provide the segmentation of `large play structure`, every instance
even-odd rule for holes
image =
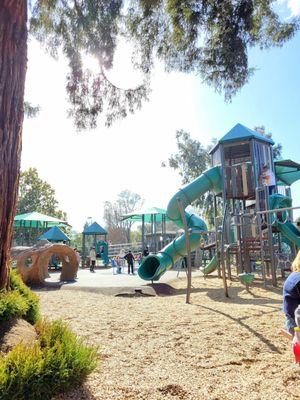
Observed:
[[[263,278],[266,284],[269,274],[274,287],[277,283],[277,270],[282,265],[281,261],[285,256],[286,248],[291,257],[295,254],[296,248],[300,246],[300,232],[293,223],[293,213],[290,185],[300,178],[300,164],[289,160],[274,161],[272,140],[238,123],[217,144],[211,151],[212,168],[206,171],[196,179],[179,190],[171,199],[167,208],[167,217],[185,230],[185,234],[176,239],[156,254],[152,254],[143,261],[138,271],[140,277],[145,280],[156,281],[182,257],[187,254],[187,248],[194,251],[198,246],[214,248],[215,254],[203,269],[204,274],[208,274],[218,269],[219,275],[223,274],[223,280],[232,275],[231,267],[233,259],[238,276],[246,275],[253,271],[253,265],[260,266]],[[214,242],[211,243],[206,224],[199,216],[187,212],[185,208],[200,196],[211,190],[214,194],[215,221]],[[217,199],[221,200],[222,214],[221,220],[217,218]]]

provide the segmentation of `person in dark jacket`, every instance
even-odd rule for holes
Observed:
[[[130,249],[124,257],[127,262],[128,266],[128,274],[130,274],[130,270],[131,268],[131,272],[134,276],[134,256],[131,251]]]
[[[146,246],[143,251],[143,257],[147,257],[149,254],[149,250],[148,246]]]
[[[283,289],[283,311],[286,317],[286,329],[290,334],[294,335],[294,329],[297,325],[295,319],[295,311],[300,304],[300,250],[293,262],[292,267],[293,272],[289,275],[284,284]]]

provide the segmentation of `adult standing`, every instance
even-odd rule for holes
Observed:
[[[96,262],[96,254],[95,247],[91,247],[89,255],[90,261],[90,272],[94,272],[94,270]]]
[[[128,274],[130,274],[130,269],[131,271],[131,272],[134,276],[134,257],[130,249],[127,254],[123,257],[126,259],[128,266]]]
[[[150,247],[146,246],[143,251],[143,257],[147,257],[149,254],[149,248]]]

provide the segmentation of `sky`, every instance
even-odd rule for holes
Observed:
[[[238,122],[250,128],[262,125],[273,134],[274,141],[283,144],[283,157],[300,162],[300,156],[297,144],[300,139],[300,32],[294,38],[282,47],[265,51],[251,49],[249,53],[249,64],[256,68],[255,74],[230,103],[226,103],[223,96],[202,83],[199,76],[174,73],[166,74],[160,64],[156,66],[152,80],[150,101],[144,104],[142,110],[116,123],[110,128],[106,128],[101,121],[96,129],[78,133],[71,119],[66,118],[68,105],[66,98],[65,85],[66,63],[64,59],[55,60],[45,53],[38,43],[31,39],[29,46],[25,100],[40,105],[41,111],[36,118],[25,120],[23,132],[23,146],[21,164],[22,170],[35,166],[41,178],[49,183],[55,190],[60,209],[67,213],[69,223],[79,232],[88,218],[103,224],[103,205],[105,201],[114,201],[122,190],[127,189],[139,194],[145,201],[145,206],[150,207],[154,206],[166,208],[169,200],[181,185],[180,176],[171,168],[162,168],[161,164],[176,152],[175,132],[179,129],[185,129],[194,138],[206,144],[214,137],[221,138]],[[138,83],[140,78],[131,69],[127,50],[123,43],[118,53],[114,70],[110,74],[110,78],[126,87]],[[290,15],[300,15],[300,0],[280,0],[279,6],[286,18]],[[295,183],[292,188],[294,206],[300,206],[300,183]],[[92,67],[93,61],[88,59],[87,63]]]

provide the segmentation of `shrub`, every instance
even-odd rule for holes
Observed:
[[[0,292],[0,323],[14,317],[21,317],[27,314],[28,308],[28,304],[26,300],[20,293],[16,291],[6,292],[2,291],[4,292]]]
[[[0,291],[0,323],[11,318],[15,317],[22,318],[26,320],[32,324],[36,323],[39,317],[39,302],[38,298],[22,281],[15,271],[11,270],[10,273],[10,287],[11,291],[7,292],[3,291]]]
[[[96,365],[96,349],[85,345],[76,335],[69,330],[68,326],[61,321],[52,322],[44,321],[39,321],[36,326],[39,337],[38,341],[34,347],[30,348],[19,345],[15,347],[12,351],[5,356],[0,357],[0,400],[38,400],[42,399],[46,400],[59,393],[65,392],[82,383],[86,379],[87,375],[95,369]]]
[[[11,269],[10,272],[10,286],[11,290],[20,293],[25,300],[28,306],[26,313],[21,316],[31,324],[36,323],[40,316],[39,304],[39,300],[36,294],[31,291],[23,282],[21,278],[16,271]]]

